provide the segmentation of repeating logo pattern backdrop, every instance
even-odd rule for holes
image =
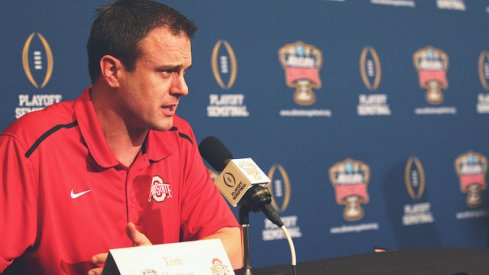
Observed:
[[[212,4],[194,0],[180,1],[165,1],[197,22],[200,29],[193,43],[193,68],[188,74],[190,94],[183,102],[178,113],[193,124],[198,140],[212,134],[223,140],[236,157],[252,157],[272,181],[269,187],[274,197],[272,205],[280,213],[294,240],[299,261],[371,252],[376,246],[391,249],[422,247],[487,247],[489,243],[489,197],[486,184],[489,148],[489,39],[486,34],[489,21],[489,2],[456,0],[342,0],[311,0],[306,4],[298,0],[234,1],[217,0]],[[2,93],[0,124],[2,129],[18,117],[60,101],[76,98],[89,83],[85,46],[94,10],[105,1],[95,0],[67,4],[60,0],[51,0],[49,4],[30,0],[18,2],[7,1],[0,4],[2,42],[0,46]],[[252,266],[261,266],[289,263],[290,255],[282,233],[257,212],[251,215]],[[153,199],[171,199],[171,190],[164,189],[165,183],[155,177]]]

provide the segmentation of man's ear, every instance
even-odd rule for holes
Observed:
[[[115,57],[114,57],[110,55],[104,55],[100,60],[101,77],[102,77],[111,88],[118,88],[119,86],[119,77],[121,72],[120,71],[123,67],[121,61]]]

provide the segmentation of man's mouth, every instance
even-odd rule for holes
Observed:
[[[162,108],[165,116],[171,116],[175,115],[175,114],[178,104],[165,104],[167,105],[163,105]]]

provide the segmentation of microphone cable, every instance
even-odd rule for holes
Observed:
[[[291,255],[291,262],[292,266],[296,267],[296,256],[295,247],[293,241],[289,232],[285,226],[286,225],[284,225],[280,227],[282,230],[287,239],[288,242]]]

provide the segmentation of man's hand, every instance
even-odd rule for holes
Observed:
[[[129,222],[126,227],[126,233],[129,238],[132,242],[134,247],[135,246],[143,246],[152,245],[148,238],[145,235],[138,231],[133,223]],[[90,259],[92,263],[98,266],[103,265],[107,259],[108,253],[103,253],[95,255]],[[103,267],[97,267],[99,268],[92,269],[88,271],[88,275],[98,275],[102,274]]]
[[[138,231],[133,223],[129,222],[126,227],[126,233],[133,243],[133,246],[148,246],[153,244],[150,241],[145,235]]]

